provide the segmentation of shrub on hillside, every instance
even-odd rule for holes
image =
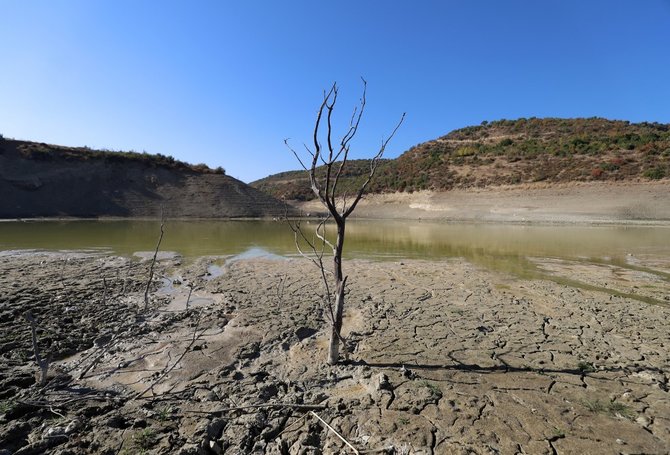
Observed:
[[[458,148],[455,152],[455,155],[459,157],[471,156],[476,154],[477,153],[477,149],[476,147],[468,146]]]
[[[644,176],[650,179],[657,180],[657,179],[661,179],[665,177],[666,173],[664,168],[660,166],[656,166],[656,167],[648,169],[644,172]]]
[[[197,163],[199,164],[192,165],[191,168],[193,171],[200,172],[206,172],[210,169],[209,168],[206,164],[202,163]]]
[[[527,118],[516,120],[498,120],[453,131],[437,140],[417,144],[396,159],[380,165],[376,181],[370,188],[371,192],[414,191],[422,189],[448,190],[454,188],[466,188],[473,185],[519,183],[545,178],[553,182],[584,181],[598,179],[621,180],[644,177],[656,179],[670,177],[670,124],[634,123],[596,118],[581,119]],[[285,187],[288,180],[294,183],[294,194],[302,186],[307,193],[310,185],[306,179],[300,179],[287,172],[268,178],[264,185],[265,189]],[[368,171],[369,167],[363,160],[360,166],[351,166],[342,182],[355,182]],[[480,169],[487,165],[492,169]]]
[[[612,162],[605,162],[607,163],[602,163],[600,164],[600,168],[604,171],[606,171],[611,172],[616,171],[619,169],[619,165],[616,164]]]

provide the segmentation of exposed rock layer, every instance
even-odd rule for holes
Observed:
[[[193,167],[162,164],[149,155],[144,159],[130,159],[119,153],[98,153],[91,151],[0,139],[0,218],[61,217],[159,217],[163,208],[165,216],[192,218],[263,217],[280,216],[285,210],[281,202],[225,174]],[[33,149],[40,146],[38,154]]]

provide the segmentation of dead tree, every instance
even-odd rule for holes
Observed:
[[[144,293],[144,311],[147,311],[149,306],[149,293],[151,285],[153,280],[155,264],[156,264],[158,252],[164,235],[165,220],[165,216],[163,208],[161,208],[161,215],[160,234],[157,242],[152,260],[150,265],[149,274],[146,285]]]
[[[305,163],[285,139],[286,144],[308,174],[311,188],[314,194],[327,210],[327,215],[322,218],[315,231],[315,240],[311,240],[304,232],[299,222],[289,223],[296,237],[296,245],[303,256],[307,256],[319,267],[326,290],[326,304],[331,325],[331,330],[327,362],[332,366],[339,361],[339,344],[344,341],[341,334],[347,276],[343,274],[342,262],[347,218],[351,215],[362,198],[374,176],[387,145],[403,122],[405,115],[404,113],[388,138],[382,139],[380,147],[375,155],[371,158],[369,172],[363,175],[363,181],[353,194],[348,194],[338,188],[348,163],[351,141],[356,135],[365,108],[367,83],[363,78],[363,91],[360,103],[354,110],[345,133],[337,143],[333,136],[332,116],[338,97],[338,86],[334,83],[329,91],[324,93],[324,98],[318,110],[313,135],[313,148],[304,145],[312,160]],[[334,221],[336,228],[336,236],[334,244],[326,238],[326,223],[330,218]],[[325,267],[323,257],[326,245],[332,249],[333,267],[332,272]],[[311,255],[306,254],[300,249],[299,238],[311,248]],[[334,285],[331,292],[331,281]]]

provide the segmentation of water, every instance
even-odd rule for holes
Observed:
[[[668,285],[663,284],[658,295],[646,296],[619,290],[614,286],[595,284],[587,276],[580,279],[545,272],[538,262],[545,258],[561,259],[597,267],[603,265],[651,274],[664,283],[670,283],[670,226],[544,226],[449,223],[417,221],[353,221],[347,223],[346,257],[372,260],[439,259],[461,257],[478,266],[528,279],[541,278],[584,289],[597,290],[616,296],[633,298],[651,304],[667,304],[663,296]],[[42,222],[0,222],[0,261],[2,251],[21,249],[54,250],[90,250],[135,257],[137,252],[144,252],[143,256],[153,256],[161,225],[155,221],[46,221]],[[238,258],[271,258],[298,256],[292,231],[284,223],[269,221],[167,221],[161,249],[162,253],[174,251],[186,260],[202,256],[226,256],[228,261]],[[316,223],[303,221],[301,226],[311,239]],[[223,273],[223,269],[210,269],[212,275]],[[215,261],[211,267],[220,267]]]
[[[461,257],[485,267],[522,274],[528,271],[527,257],[550,257],[624,263],[629,256],[645,256],[670,257],[670,226],[543,226],[478,224],[405,221],[354,221],[348,223],[345,257],[386,260],[419,259],[435,259]],[[159,223],[155,221],[46,221],[42,222],[0,222],[0,251],[18,249],[77,250],[97,250],[129,256],[138,251],[152,251],[155,247],[159,232]],[[293,234],[284,223],[269,221],[167,221],[161,251],[174,251],[187,258],[209,255],[259,255],[258,250],[280,256],[297,256]],[[317,223],[303,221],[302,227],[310,235]]]

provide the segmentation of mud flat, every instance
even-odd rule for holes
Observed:
[[[249,453],[300,454],[354,453],[352,449],[317,419],[322,418],[360,453],[473,454],[669,453],[670,449],[670,278],[670,260],[631,257],[626,265],[598,264],[533,258],[546,278],[530,280],[478,268],[463,260],[386,262],[348,261],[344,267],[350,276],[345,331],[351,351],[348,361],[335,367],[325,367],[326,326],[316,269],[304,260],[201,258],[188,264],[169,254],[160,261],[148,311],[142,311],[147,261],[86,253],[3,252],[0,256],[0,453],[162,453],[166,454]],[[37,387],[29,328],[20,315],[28,309],[39,319],[38,337],[43,353],[51,352],[55,360],[47,387]]]

